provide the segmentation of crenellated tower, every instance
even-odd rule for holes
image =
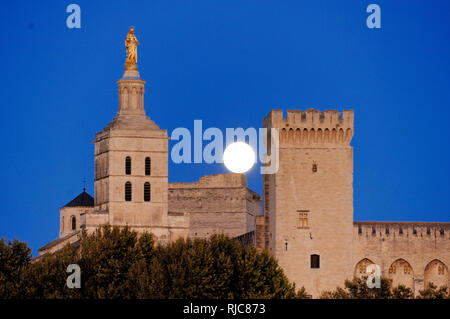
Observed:
[[[303,110],[287,110],[287,117],[283,117],[283,110],[272,110],[263,121],[263,128],[278,128],[279,138],[279,170],[274,174],[263,175],[264,211],[264,247],[278,259],[287,276],[299,286],[303,286],[316,298],[321,291],[341,286],[346,278],[352,278],[353,229],[353,150],[350,144],[353,133],[353,110],[346,110],[341,113],[333,110],[323,112],[313,109]]]

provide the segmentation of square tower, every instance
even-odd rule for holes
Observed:
[[[95,144],[95,206],[97,211],[107,213],[107,223],[116,226],[128,226],[132,229],[141,232],[145,231],[152,232],[161,243],[170,240],[170,234],[168,216],[168,139],[166,130],[162,130],[146,116],[144,106],[144,81],[140,77],[135,64],[127,62],[125,72],[122,78],[117,82],[119,87],[119,107],[118,114],[108,126],[96,135]]]
[[[321,111],[310,109],[302,112],[298,110],[288,110],[286,119],[281,110],[272,110],[264,119],[263,128],[278,128],[279,138],[279,170],[274,174],[264,175],[264,216],[266,233],[264,237],[266,249],[276,257],[290,280],[296,283],[297,287],[305,286],[308,293],[317,298],[322,291],[333,289],[344,284],[345,279],[352,279],[353,245],[353,150],[350,144],[353,133],[353,111]]]

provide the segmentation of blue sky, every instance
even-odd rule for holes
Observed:
[[[87,178],[87,191],[93,195],[94,149],[93,141],[96,133],[109,123],[117,111],[117,80],[122,76],[125,55],[124,40],[129,26],[134,24],[139,41],[139,69],[142,77],[147,81],[145,103],[147,114],[169,133],[177,127],[193,128],[194,119],[202,119],[204,127],[260,127],[264,117],[273,108],[353,109],[355,113],[354,160],[354,220],[450,221],[449,188],[449,148],[450,82],[449,1],[383,1],[379,0],[281,1],[202,1],[54,1],[12,1],[2,4],[0,23],[2,46],[0,56],[2,76],[0,80],[1,105],[0,130],[2,136],[0,237],[15,238],[28,242],[34,250],[59,235],[59,208],[82,192],[82,179]],[[169,167],[169,181],[194,181],[206,174],[227,172],[222,165],[188,164],[178,165],[171,163]],[[67,29],[66,24],[66,5],[77,2],[81,8],[81,29]],[[381,8],[382,29],[367,29],[366,6],[376,2]],[[262,193],[261,176],[256,168],[247,174],[250,188]]]

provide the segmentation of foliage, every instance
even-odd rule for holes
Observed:
[[[398,286],[393,288],[392,291],[392,299],[410,299],[414,298],[414,294],[411,288],[407,287],[403,285],[398,285]]]
[[[215,235],[206,240],[181,239],[166,245],[156,245],[152,235],[148,233],[138,234],[130,229],[106,226],[90,234],[82,233],[78,247],[68,245],[56,253],[44,256],[37,261],[30,263],[30,251],[25,244],[17,242],[6,244],[3,240],[0,244],[0,297],[5,298],[176,298],[306,298],[305,288],[296,291],[295,286],[289,282],[274,258],[266,252],[259,253],[253,248],[245,248],[239,243],[224,236]],[[69,264],[78,264],[81,269],[81,281],[82,285],[80,289],[69,289],[66,285],[67,274],[66,269]]]
[[[352,280],[345,280],[345,288],[338,287],[335,291],[326,291],[322,293],[320,298],[325,299],[409,299],[413,298],[413,293],[411,289],[402,285],[392,288],[392,280],[381,277],[380,288],[369,288],[367,284],[367,277],[356,277]]]
[[[439,288],[437,288],[437,286],[432,283],[430,283],[426,289],[422,290],[419,291],[419,295],[416,297],[419,299],[450,299],[450,295],[448,291],[446,286],[443,286]]]
[[[29,249],[25,243],[22,243],[17,240],[5,242],[5,239],[1,239],[0,242],[0,299],[11,298],[18,298],[17,292],[20,290],[20,279],[24,270],[30,262],[31,258],[31,249]]]

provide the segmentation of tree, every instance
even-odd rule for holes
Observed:
[[[31,250],[26,243],[23,243],[16,240],[6,242],[5,238],[0,240],[0,299],[12,298],[16,298],[20,297],[20,291],[22,274],[25,268],[29,265],[31,258]]]
[[[438,290],[437,286],[432,283],[429,283],[428,287],[423,290],[419,290],[419,295],[416,297],[419,299],[446,299],[450,298],[450,294],[448,293],[447,288],[446,286],[441,286]]]
[[[43,256],[39,261],[29,264],[23,271],[20,284],[20,293],[19,298],[48,299],[77,298],[81,297],[79,289],[69,289],[66,284],[66,281],[69,274],[67,272],[67,265],[78,263],[78,253],[75,247],[67,245],[62,250],[50,255]]]
[[[44,256],[30,264],[29,250],[20,243],[6,245],[3,241],[0,247],[0,261],[3,269],[0,282],[15,288],[1,289],[4,296],[20,298],[92,298],[96,299],[115,298],[275,298],[306,298],[305,288],[296,291],[295,285],[290,283],[275,259],[266,252],[259,253],[253,248],[246,248],[236,241],[222,235],[215,235],[208,239],[181,239],[166,245],[156,245],[152,234],[144,233],[139,235],[127,227],[121,228],[105,226],[89,234],[82,232],[78,245],[68,245],[56,253]],[[69,274],[66,271],[69,264],[77,264],[81,269],[81,289],[69,289],[65,283]],[[14,250],[13,246],[22,248]],[[3,267],[5,263],[12,266]]]
[[[414,294],[411,288],[407,287],[403,285],[398,285],[398,286],[392,289],[392,299],[412,299],[414,298]]]
[[[356,277],[352,280],[345,280],[345,288],[338,287],[335,291],[326,291],[322,293],[320,298],[325,299],[408,299],[413,297],[413,293],[411,289],[401,285],[392,289],[392,280],[385,278],[381,278],[381,288],[369,288],[367,285],[367,277]]]

